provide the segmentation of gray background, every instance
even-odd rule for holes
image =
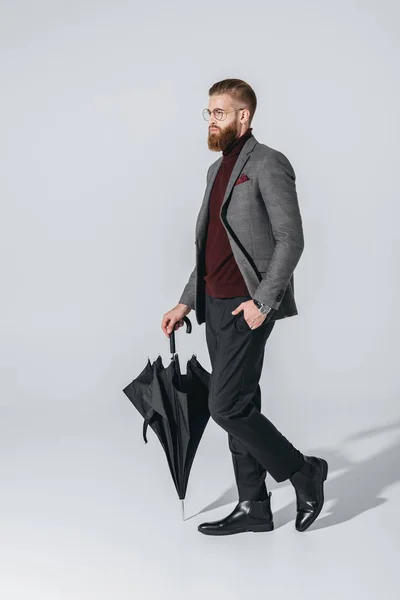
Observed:
[[[332,599],[396,597],[395,562],[399,552],[400,449],[399,380],[398,190],[399,138],[399,5],[392,1],[311,1],[202,3],[68,2],[0,2],[0,65],[2,76],[0,103],[1,290],[0,505],[0,586],[8,600],[15,598],[158,598],[242,598],[263,589],[282,598]],[[168,365],[169,344],[160,327],[163,314],[176,304],[194,264],[194,223],[203,197],[207,167],[220,155],[207,149],[207,125],[200,112],[208,105],[208,87],[227,76],[245,79],[255,90],[259,105],[252,125],[255,138],[285,153],[295,169],[306,246],[294,275],[299,315],[279,322],[267,344],[262,381],[263,411],[303,453],[324,455],[331,464],[324,511],[307,535],[294,532],[295,503],[291,484],[277,484],[268,476],[277,528],[272,534],[247,534],[207,540],[196,531],[198,523],[223,516],[235,506],[237,496],[226,433],[211,421],[194,463],[186,501],[187,521],[181,522],[181,509],[159,444],[151,430],[147,447],[141,437],[142,420],[120,390],[160,353]],[[206,369],[210,367],[203,326],[198,326],[192,310],[193,334],[176,334],[182,366],[194,351]]]

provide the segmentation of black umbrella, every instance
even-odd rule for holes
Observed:
[[[184,503],[191,467],[202,436],[210,416],[208,405],[208,396],[211,374],[199,364],[195,353],[187,362],[187,374],[181,374],[178,355],[175,350],[175,333],[173,328],[170,337],[171,363],[165,368],[160,354],[152,364],[149,357],[144,369],[123,391],[144,419],[143,428],[143,439],[147,443],[146,431],[149,424],[161,442],[178,495],[182,502],[182,515],[184,520]],[[186,315],[183,319],[186,324],[186,332],[191,334],[192,326],[190,321]]]

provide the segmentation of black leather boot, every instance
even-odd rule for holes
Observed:
[[[327,461],[321,458],[310,456],[305,456],[305,463],[302,468],[293,475],[290,480],[295,489],[297,502],[297,512],[295,524],[296,530],[303,532],[316,520],[322,509],[324,502],[324,496],[323,485],[327,477],[328,469],[328,465]]]
[[[211,535],[226,535],[250,531],[255,532],[270,531],[274,529],[274,526],[270,500],[272,494],[270,491],[266,500],[250,500],[240,501],[229,515],[221,520],[203,523],[198,526],[198,531],[204,534]]]

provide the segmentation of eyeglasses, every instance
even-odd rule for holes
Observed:
[[[231,112],[234,112],[239,110],[243,110],[244,107],[238,109],[234,109],[230,111],[226,111],[222,109],[218,108],[214,109],[213,111],[209,111],[209,110],[210,109],[206,108],[202,111],[203,117],[206,121],[209,121],[211,114],[214,113],[215,118],[218,120],[223,120],[225,119],[227,114]]]

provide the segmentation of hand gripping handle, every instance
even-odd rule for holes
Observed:
[[[176,350],[175,343],[175,327],[170,334],[169,338],[170,340],[170,352],[174,354],[175,354]],[[190,320],[187,316],[183,316],[183,320],[186,324],[186,333],[190,334],[192,330],[192,325]]]

